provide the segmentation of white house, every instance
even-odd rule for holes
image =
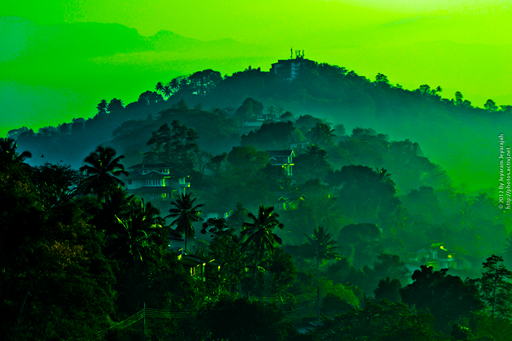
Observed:
[[[267,152],[269,156],[269,161],[272,165],[276,166],[280,166],[286,170],[287,175],[292,176],[293,158],[295,154],[293,150],[269,150],[265,152]]]
[[[171,200],[181,194],[185,194],[186,188],[190,187],[190,182],[186,182],[187,175],[182,174],[173,170],[172,167],[163,163],[149,164],[141,163],[128,168],[129,177],[123,179],[127,188],[128,193],[150,200],[155,199],[160,199],[166,201]]]

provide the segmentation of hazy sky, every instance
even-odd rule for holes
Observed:
[[[170,30],[180,34],[201,39],[215,39],[222,38],[247,39],[285,29],[295,28],[313,31],[335,30],[346,27],[358,27],[378,23],[387,23],[399,19],[421,16],[432,16],[487,15],[507,18],[511,10],[509,1],[473,0],[469,1],[459,0],[342,0],[335,1],[309,0],[210,1],[206,0],[195,1],[167,0],[134,0],[130,1],[118,0],[46,1],[30,1],[3,3],[2,15],[18,15],[39,23],[90,22],[117,23],[136,28],[142,35],[151,35],[161,30]],[[501,38],[506,37],[506,32],[502,32]]]
[[[228,74],[252,66],[268,70],[272,62],[289,57],[291,48],[305,50],[306,58],[341,66],[373,80],[377,73],[384,73],[393,84],[400,84],[408,89],[416,89],[422,84],[443,88],[442,97],[452,98],[455,91],[460,91],[475,105],[481,107],[490,97],[499,105],[512,104],[512,19],[512,5],[507,1],[473,0],[257,0],[234,1],[176,0],[93,0],[59,1],[5,1],[0,9],[0,137],[12,129],[26,126],[35,130],[41,127],[70,121],[77,117],[89,118],[96,113],[96,105],[103,99],[121,98],[126,104],[136,100],[142,92],[153,89],[158,81],[168,82],[174,77],[209,68]],[[140,50],[134,42],[137,35],[152,36],[162,30],[171,31],[184,37],[207,41],[230,38],[237,42],[225,40],[192,52],[187,50],[188,41],[180,40],[182,50]],[[83,37],[61,47],[62,32],[73,23],[107,23],[125,25],[128,35],[121,26],[95,25],[96,37]],[[106,41],[101,41],[101,31],[109,29]]]
[[[228,74],[247,66],[244,59],[253,58],[251,66],[269,70],[271,61],[288,57],[290,48],[305,50],[307,58],[345,67],[371,79],[379,72],[386,74],[391,82],[412,90],[423,84],[443,87],[443,97],[452,98],[455,91],[461,91],[474,105],[482,106],[489,97],[501,104],[512,104],[510,54],[512,47],[512,6],[505,1],[473,0],[469,1],[457,0],[280,0],[238,1],[112,0],[43,1],[28,0],[2,4],[0,16],[16,16],[44,25],[82,22],[115,23],[136,29],[140,35],[150,36],[164,30],[203,41],[230,38],[240,42],[262,46],[267,54],[241,51],[239,56],[232,54],[227,58],[204,56],[204,61],[200,63],[197,56],[190,56],[186,63],[179,64],[188,56],[165,53],[136,53],[129,51],[105,56],[100,47],[82,59],[90,63],[71,70],[55,66],[61,64],[62,52],[45,51],[33,64],[18,66],[16,57],[45,44],[34,45],[33,38],[14,31],[10,25],[0,25],[0,66],[12,71],[6,76],[0,72],[0,82],[3,92],[0,96],[0,108],[6,112],[2,114],[0,136],[13,127],[32,124],[36,129],[48,119],[48,124],[55,124],[57,118],[88,117],[94,114],[96,104],[103,98],[121,97],[125,102],[135,101],[140,93],[153,88],[156,81],[169,81],[168,77],[191,73],[204,65]],[[50,117],[37,109],[49,106],[40,102],[50,97],[54,113]],[[103,76],[108,77],[111,85],[95,82]],[[23,98],[27,108],[22,107],[13,98]],[[14,74],[17,65],[27,77]],[[72,98],[84,105],[74,105],[65,99]],[[128,88],[126,77],[130,72],[133,81]],[[12,115],[13,108],[18,110],[16,120]],[[113,67],[122,71],[112,74]],[[92,76],[91,66],[97,74]],[[213,59],[208,66],[206,59]],[[68,110],[74,106],[74,113]]]

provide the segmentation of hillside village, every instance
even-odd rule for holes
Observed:
[[[46,332],[53,339],[73,339],[77,335],[108,340],[138,340],[142,335],[151,340],[313,340],[465,340],[504,339],[512,325],[510,303],[512,248],[508,217],[489,193],[467,193],[454,187],[449,175],[426,156],[412,134],[426,122],[430,124],[457,120],[464,115],[485,123],[505,113],[501,109],[482,111],[467,103],[447,100],[427,85],[412,92],[390,84],[382,73],[373,82],[347,69],[304,59],[304,51],[291,51],[290,59],[275,62],[268,72],[250,68],[226,77],[209,69],[161,83],[141,95],[139,101],[125,105],[120,99],[99,102],[96,117],[41,129],[37,134],[24,126],[0,140],[0,187],[4,213],[0,221],[4,237],[0,247],[2,270],[0,279],[2,332],[22,341]],[[386,132],[359,125],[347,132],[343,120],[379,121],[388,118],[388,128],[397,122],[406,125],[411,138],[393,140]],[[333,122],[314,113],[341,108],[342,113]]]

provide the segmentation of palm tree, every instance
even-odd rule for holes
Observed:
[[[334,133],[334,129],[331,129],[330,125],[323,123],[318,122],[310,131],[311,137],[311,141],[316,144],[320,144],[324,145],[333,143],[332,142],[334,136],[335,137]]]
[[[115,255],[115,259],[125,260],[123,268],[135,262],[143,262],[154,261],[156,253],[158,255],[158,248],[164,244],[164,237],[162,233],[164,221],[159,215],[159,210],[152,206],[149,202],[145,204],[144,201],[130,201],[129,206],[129,212],[123,217],[114,216],[121,227],[121,232],[115,235],[110,236],[109,241],[111,252]]]
[[[195,233],[192,223],[196,222],[201,220],[199,208],[205,205],[203,204],[199,204],[194,206],[194,203],[197,198],[191,199],[191,192],[186,194],[181,194],[177,199],[177,200],[171,203],[174,207],[169,210],[169,215],[165,218],[177,218],[170,225],[177,225],[175,231],[185,234],[185,254],[187,250],[187,240],[193,237]]]
[[[337,241],[331,240],[332,234],[327,232],[322,225],[318,227],[314,229],[312,238],[306,234],[306,241],[308,248],[308,253],[316,259],[317,263],[316,268],[318,273],[319,266],[321,261],[325,260],[334,259],[339,255],[335,250],[337,249]]]
[[[390,175],[392,174],[387,173],[387,170],[383,168],[380,169],[376,168],[376,172],[378,173],[378,177],[379,181],[385,182],[390,180]]]
[[[172,88],[168,85],[164,86],[163,90],[163,94],[166,99],[168,99],[173,93],[173,92]]]
[[[125,188],[117,187],[111,190],[101,203],[101,208],[93,214],[93,224],[103,230],[107,239],[111,236],[114,236],[124,231],[121,225],[118,224],[118,218],[124,219],[130,215],[130,211],[133,205],[133,201],[135,201],[135,195],[127,195]]]
[[[102,99],[100,103],[99,103],[97,107],[98,111],[98,115],[106,115],[108,112],[108,105],[106,100],[104,99]]]
[[[11,163],[16,163],[21,164],[25,159],[33,157],[31,153],[27,151],[25,151],[20,154],[16,152],[17,145],[15,140],[11,138],[0,138],[0,163],[4,165]]]
[[[111,189],[120,186],[124,186],[124,182],[117,177],[123,175],[130,175],[124,170],[124,166],[119,161],[125,157],[123,155],[116,157],[116,153],[114,149],[110,147],[106,147],[98,146],[95,152],[92,153],[84,159],[84,162],[89,164],[82,167],[78,170],[85,173],[87,177],[85,181],[86,183],[86,189],[96,194],[102,200]]]
[[[258,264],[263,258],[266,251],[273,252],[274,248],[274,244],[282,244],[282,239],[272,232],[275,227],[283,229],[284,225],[278,221],[279,215],[273,212],[275,207],[265,207],[260,204],[258,215],[257,217],[249,211],[248,216],[253,222],[244,222],[242,226],[241,237],[246,239],[243,245],[246,247],[252,247],[256,254],[254,269],[254,278],[256,278],[256,273]]]
[[[163,84],[160,82],[157,83],[155,88],[157,92],[163,92],[164,88]]]

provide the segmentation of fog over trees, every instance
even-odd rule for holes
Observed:
[[[424,84],[414,91],[404,90],[379,73],[373,81],[341,67],[295,58],[303,64],[295,77],[249,68],[226,77],[211,69],[161,82],[140,95],[138,102],[124,104],[121,99],[101,100],[96,116],[34,131],[22,126],[0,140],[0,187],[2,204],[0,254],[0,332],[13,340],[94,339],[127,340],[507,340],[511,329],[511,219],[507,207],[500,207],[492,190],[475,193],[456,185],[444,167],[431,159],[450,148],[494,138],[490,126],[511,123],[511,106],[498,107],[491,99],[479,110],[457,92],[453,101],[442,98],[442,87]],[[476,152],[460,156],[462,163],[480,158],[484,166],[489,158]],[[427,141],[429,156],[424,155],[422,141]],[[489,136],[475,135],[487,129]]]

